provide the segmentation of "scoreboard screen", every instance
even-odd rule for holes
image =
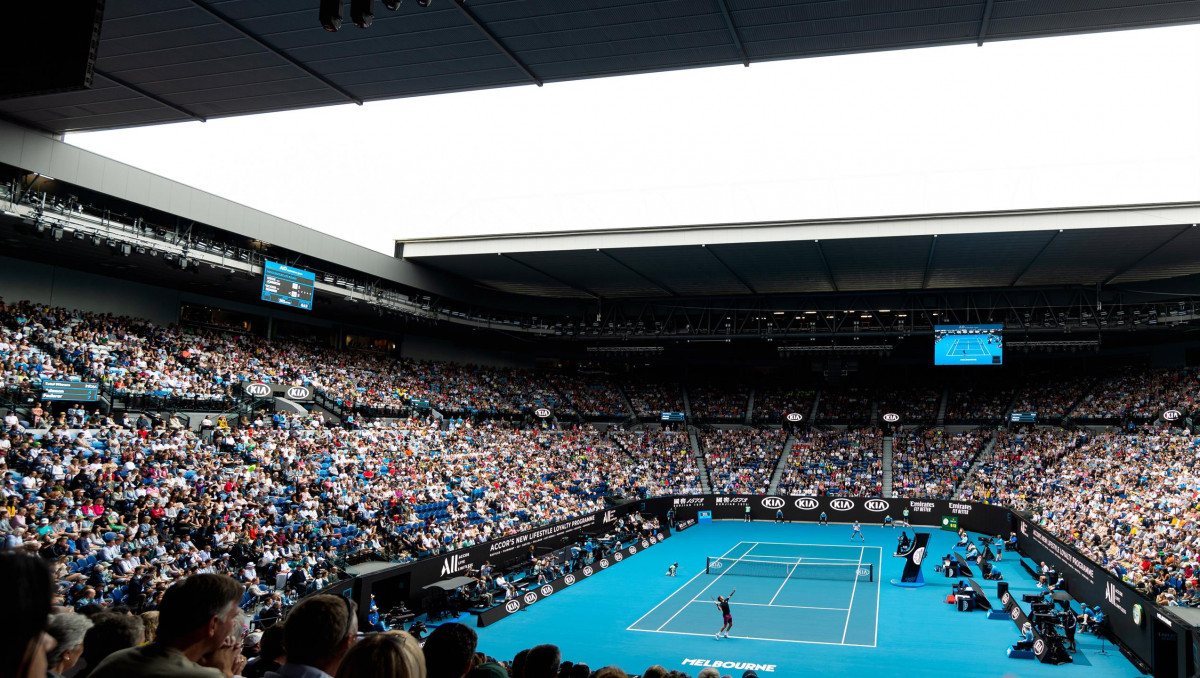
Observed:
[[[265,261],[261,299],[267,301],[305,310],[311,310],[313,301],[315,273],[269,261]]]
[[[90,402],[97,402],[99,395],[99,385],[95,383],[53,380],[42,380],[42,400],[56,400]]]
[[[1010,422],[1015,423],[1036,423],[1037,419],[1037,412],[1010,412]]]
[[[1003,365],[1003,340],[1002,336],[1003,324],[981,324],[977,325],[934,325],[934,365]]]

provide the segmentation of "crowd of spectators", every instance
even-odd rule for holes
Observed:
[[[629,431],[613,428],[608,435],[619,444],[632,459],[628,473],[630,484],[638,488],[640,495],[648,497],[675,494],[700,494],[701,488],[699,467],[691,448],[690,437],[686,432],[677,432],[659,428]]]
[[[703,451],[711,492],[719,494],[751,494],[766,493],[775,469],[778,464],[787,436],[786,431],[779,429],[738,428],[704,430],[699,439]]]
[[[626,393],[634,410],[639,417],[647,417],[657,421],[661,412],[684,412],[684,406],[682,397],[683,389],[679,384],[642,381],[632,381],[625,384]]]
[[[1062,378],[1060,374],[1031,374],[1017,390],[1012,410],[1019,412],[1033,412],[1037,414],[1039,422],[1051,422],[1065,417],[1084,396],[1090,392],[1095,382],[1094,378],[1082,374],[1071,378]]]
[[[935,422],[941,400],[942,394],[940,389],[918,386],[909,386],[905,387],[895,387],[884,390],[879,397],[878,407],[880,414],[892,413],[900,415],[900,421],[906,424],[931,424]]]
[[[750,390],[746,385],[703,385],[688,387],[688,395],[692,413],[703,421],[730,423],[742,423],[745,419]]]
[[[778,493],[786,495],[831,496],[879,496],[882,492],[882,471],[883,433],[877,429],[868,428],[855,430],[833,431],[811,431],[798,435],[794,441],[778,487]]]
[[[619,420],[628,417],[631,413],[626,405],[619,388],[607,376],[600,374],[581,374],[577,376],[563,373],[551,372],[547,378],[557,391],[563,394],[574,410],[588,418]]]
[[[975,459],[990,438],[989,434],[979,430],[957,433],[947,433],[942,429],[931,428],[902,431],[892,437],[892,495],[898,497],[953,499],[955,489],[966,475]]]
[[[630,678],[615,664],[594,670],[586,664],[564,660],[558,645],[537,644],[503,661],[485,653],[473,628],[457,622],[441,623],[422,641],[423,631],[390,630],[366,635],[358,633],[370,619],[351,599],[321,593],[302,600],[284,620],[264,631],[249,629],[238,605],[241,586],[231,577],[209,573],[192,575],[169,587],[156,611],[135,617],[128,609],[99,610],[92,606],[74,611],[65,607],[51,589],[49,572],[38,558],[9,553],[0,554],[0,593],[7,599],[3,640],[0,644],[0,675],[13,678],[38,678],[68,675],[80,678],[150,678],[176,675],[185,678],[318,678]],[[653,665],[641,672],[642,678],[690,678],[687,674]],[[704,668],[696,678],[721,678],[716,669]],[[742,678],[755,676],[755,671],[745,671]]]
[[[1126,420],[1133,419],[1152,420],[1158,418],[1165,409],[1176,409],[1187,413],[1200,397],[1200,371],[1195,368],[1173,369],[1159,368],[1153,369],[1123,368],[1101,379],[1093,390],[1079,402],[1072,415],[1075,419],[1095,419]]]
[[[828,387],[820,390],[816,416],[818,421],[845,424],[859,424],[868,422],[872,412],[874,399],[872,390],[865,387]]]
[[[951,390],[945,414],[945,423],[968,423],[998,422],[1002,420],[1014,395],[1014,389],[1003,385],[980,383]]]
[[[817,390],[811,388],[785,387],[775,386],[766,388],[756,389],[754,396],[753,417],[756,421],[772,424],[780,424],[788,413],[800,413],[806,420],[810,417]]]

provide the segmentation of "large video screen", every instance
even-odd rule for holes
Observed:
[[[261,296],[262,300],[311,311],[313,301],[315,273],[269,261],[265,261],[264,274]]]
[[[935,365],[1003,365],[1003,345],[1002,334],[1003,324],[981,324],[979,325],[938,325],[934,327],[934,351]]]

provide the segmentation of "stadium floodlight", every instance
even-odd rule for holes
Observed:
[[[343,4],[342,0],[320,0],[319,11],[319,19],[322,26],[326,31],[335,32],[339,30],[342,24],[343,10]]]
[[[416,0],[416,1],[418,5],[419,6],[424,8],[429,6],[431,2],[431,0]]]
[[[374,0],[351,0],[351,18],[354,25],[361,29],[365,29],[369,27],[373,21],[374,11]]]
[[[383,0],[384,7],[390,11],[395,11],[399,9],[402,3],[402,0]]]

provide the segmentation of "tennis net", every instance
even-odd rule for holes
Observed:
[[[855,580],[874,581],[873,572],[874,563],[863,563],[855,561],[795,562],[786,562],[741,558],[708,557],[705,573],[712,575],[739,576],[851,581]]]

